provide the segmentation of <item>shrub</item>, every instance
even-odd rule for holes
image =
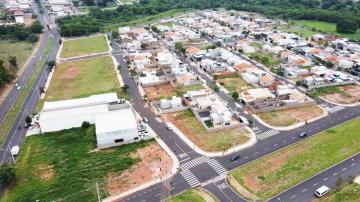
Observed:
[[[90,123],[86,121],[83,122],[81,127],[84,128],[89,128],[90,127]]]

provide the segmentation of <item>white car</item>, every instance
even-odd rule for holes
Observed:
[[[19,146],[13,146],[11,149],[11,153],[13,156],[17,156],[19,152],[19,148],[20,150]]]
[[[315,195],[320,198],[321,197],[328,193],[329,191],[330,193],[330,188],[324,185],[322,186],[315,191]]]
[[[15,87],[18,87],[20,85],[17,83],[15,83]]]
[[[21,86],[17,86],[17,89],[20,90],[21,90]]]

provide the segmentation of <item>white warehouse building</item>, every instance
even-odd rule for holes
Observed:
[[[129,104],[124,102],[120,103],[116,93],[96,95],[85,98],[50,102],[45,102],[43,109],[40,114],[39,122],[41,133],[58,131],[73,128],[80,127],[85,121],[95,125],[96,131],[97,144],[100,149],[138,141],[139,139],[137,128],[137,121],[133,111]]]

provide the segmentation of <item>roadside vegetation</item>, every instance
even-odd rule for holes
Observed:
[[[31,88],[39,76],[39,75],[45,64],[45,60],[39,60],[29,78],[26,83],[22,88],[21,91],[16,100],[12,105],[0,127],[0,142],[3,142],[4,137],[5,138],[9,131],[19,112]],[[49,39],[45,47],[44,51],[51,48],[53,45],[54,41],[52,37],[51,39]],[[45,58],[48,55],[44,55]],[[32,112],[28,112],[29,115]]]
[[[111,57],[105,56],[104,57],[100,57],[75,61],[73,62],[66,62],[58,64],[55,69],[50,85],[46,93],[45,100],[50,101],[87,97],[91,95],[98,94],[113,92],[120,92],[120,86],[118,81],[116,75],[113,62]]]
[[[249,140],[249,137],[237,128],[221,130],[216,132],[212,132],[208,133],[201,125],[198,121],[195,116],[190,109],[183,111],[174,113],[164,116],[164,118],[171,122],[181,131],[193,142],[199,147],[204,150],[210,152],[217,152],[224,151],[233,147],[235,141],[235,145],[243,144]]]
[[[27,137],[23,145],[15,167],[16,178],[15,182],[8,187],[0,201],[35,201],[40,199],[43,201],[97,201],[96,182],[100,188],[102,184],[107,183],[108,175],[119,175],[124,171],[141,160],[139,157],[133,157],[129,154],[154,142],[153,140],[125,145],[101,151],[96,151],[95,125],[88,128],[77,128],[39,135]],[[100,189],[101,199],[108,195],[105,189]]]
[[[329,129],[314,136],[275,152],[267,156],[254,161],[246,165],[233,170],[230,175],[234,177],[241,186],[249,192],[257,196],[262,201],[267,199],[287,189],[305,179],[310,177],[323,170],[357,153],[360,149],[360,137],[357,132],[360,130],[360,118],[357,118],[340,125],[334,128]],[[322,156],[327,158],[317,158],[317,156]]]
[[[63,46],[61,50],[60,57],[62,58],[66,58],[79,56],[91,54],[104,52],[109,50],[107,41],[104,35],[96,35],[98,36],[94,36],[83,38],[67,40],[63,41]]]
[[[183,201],[190,202],[214,202],[218,201],[213,195],[206,190],[205,190],[201,188],[196,188],[198,189],[191,189],[186,191],[171,198],[165,201],[168,202],[185,202]]]

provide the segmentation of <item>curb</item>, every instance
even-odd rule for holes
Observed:
[[[338,106],[349,107],[353,107],[360,106],[360,102],[355,103],[351,104],[342,104],[330,101],[329,100],[324,98],[325,97],[320,96],[321,99],[327,102]]]
[[[233,147],[225,151],[219,152],[207,152],[203,150],[200,148],[195,144],[187,137],[176,127],[170,122],[164,122],[169,125],[178,136],[191,148],[198,153],[205,156],[210,157],[221,157],[226,156],[232,153],[237,152],[252,146],[257,142],[257,139],[255,133],[248,127],[245,128],[250,134],[251,135],[250,140],[249,140],[245,143],[244,144]]]

